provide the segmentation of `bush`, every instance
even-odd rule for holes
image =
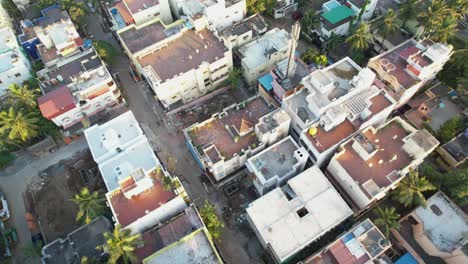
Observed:
[[[106,64],[111,65],[117,54],[117,50],[109,43],[105,41],[99,40],[93,42],[93,45],[97,52],[101,58]]]
[[[463,121],[460,117],[455,117],[445,122],[439,129],[439,130],[437,134],[437,138],[441,141],[442,144],[447,142],[454,138],[458,132],[462,130],[464,126]]]
[[[1,169],[5,168],[8,164],[14,160],[15,160],[16,156],[11,153],[5,151],[1,151],[0,154],[0,169]]]

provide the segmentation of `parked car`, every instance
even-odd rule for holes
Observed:
[[[96,10],[92,3],[93,2],[87,2],[87,5],[91,12],[94,13]]]
[[[5,198],[2,194],[1,192],[0,195],[0,220],[3,221],[7,221],[10,217],[10,212],[9,212],[7,200]]]

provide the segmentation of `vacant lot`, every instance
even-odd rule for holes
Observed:
[[[97,165],[93,160],[89,151],[84,151],[76,154],[70,159],[59,163],[41,171],[28,187],[26,196],[29,207],[32,212],[37,218],[47,244],[59,237],[63,237],[81,225],[75,221],[78,208],[70,199],[83,187],[87,187],[91,190],[103,190],[103,183]]]

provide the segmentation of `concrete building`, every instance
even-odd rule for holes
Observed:
[[[241,21],[236,23],[231,26],[226,28],[218,33],[224,43],[224,45],[230,49],[236,48],[250,42],[254,39],[259,37],[266,32],[268,26],[263,18],[260,14],[255,14]]]
[[[173,8],[173,12],[179,15],[179,17],[187,17],[196,24],[201,24],[206,26],[213,31],[221,31],[234,24],[243,20],[247,14],[246,5],[246,0],[171,0],[171,5]]]
[[[387,91],[397,102],[397,108],[408,102],[419,89],[430,80],[434,78],[439,71],[441,71],[445,63],[449,60],[453,50],[452,46],[434,42],[428,39],[418,42],[413,39],[410,39],[391,49],[369,60],[368,67],[374,71],[382,82],[386,84]]]
[[[15,83],[20,85],[25,81],[32,77],[30,70],[30,62],[23,53],[17,42],[16,37],[13,31],[10,27],[5,27],[0,30],[0,62],[1,60],[0,69],[0,97],[5,95],[10,84],[15,84]]]
[[[295,0],[277,0],[277,3],[273,11],[274,18],[281,18],[297,10],[298,6],[298,2]]]
[[[253,177],[253,183],[259,195],[263,195],[277,187],[279,187],[285,183],[291,178],[302,172],[304,170],[308,157],[307,151],[302,147],[301,147],[289,136],[288,136],[259,153],[249,158],[246,163],[247,168]]]
[[[446,169],[452,169],[457,167],[463,164],[468,158],[468,129],[464,129],[466,130],[448,142],[436,149],[437,153],[440,155],[442,164]]]
[[[11,17],[10,17],[5,9],[0,5],[0,29],[5,28],[3,27],[8,27],[12,28],[12,21]]]
[[[81,52],[59,59],[53,64],[46,67],[37,73],[38,80],[43,94],[38,100],[39,109],[45,118],[52,121],[58,126],[66,129],[82,121],[84,126],[97,114],[109,110],[109,108],[120,103],[120,92],[115,83],[111,75],[93,48],[90,48]]]
[[[247,218],[252,228],[265,249],[272,255],[277,262],[285,262],[302,249],[341,223],[353,214],[351,210],[318,167],[314,166],[288,181],[285,186],[275,189],[251,203],[247,209]]]
[[[314,255],[303,261],[304,264],[324,264],[328,263],[345,264],[372,263],[390,263],[385,260],[384,252],[391,247],[391,243],[374,224],[371,220],[367,219],[352,227],[349,231]]]
[[[306,147],[311,157],[319,167],[323,167],[334,154],[340,143],[352,136],[356,132],[372,125],[378,125],[384,122],[395,106],[393,99],[375,85],[375,74],[367,68],[362,68],[347,57],[325,68],[317,70],[302,79],[303,89],[297,90],[292,94],[282,99],[282,107],[292,117],[291,130],[292,136],[298,140],[302,146]]]
[[[376,8],[378,1],[379,0],[370,0],[366,6],[361,18],[361,20],[365,20],[366,21],[371,19]],[[346,0],[345,4],[351,8],[357,16],[361,11],[361,10],[364,6],[366,0]]]
[[[411,213],[400,220],[401,227],[399,231],[392,231],[397,240],[410,252],[415,256],[419,263],[432,263],[437,264],[441,263],[454,264],[468,263],[468,256],[466,249],[468,242],[468,230],[467,215],[442,192],[438,192],[428,199],[426,207],[420,206]]]
[[[332,32],[337,35],[344,36],[348,35],[351,24],[353,18],[356,14],[355,11],[346,5],[341,3],[336,0],[332,0],[327,2],[322,5],[322,10],[320,14],[320,26],[317,33],[322,41],[331,36]]]
[[[103,251],[96,249],[96,247],[104,244],[105,240],[103,234],[106,232],[111,232],[112,226],[108,219],[102,216],[95,219],[88,224],[84,225],[70,233],[63,239],[59,238],[42,247],[41,254],[42,252],[41,264],[74,264],[81,263],[82,258],[86,257],[90,260],[94,259],[96,260],[103,259]]]
[[[246,81],[250,85],[254,85],[258,78],[266,73],[276,65],[280,61],[284,59],[289,58],[291,49],[293,45],[293,41],[289,33],[282,29],[274,28],[255,40],[251,42],[239,47],[237,52],[240,58],[241,63],[242,73]]]
[[[156,1],[152,0],[123,0],[112,3],[108,9],[109,15],[113,25],[111,29],[115,31],[119,30],[131,24],[141,25],[155,19],[159,19],[168,24],[173,22],[170,6],[170,0],[160,0]]]
[[[227,178],[227,176],[243,167],[248,158],[259,152],[268,146],[285,137],[288,133],[290,122],[290,118],[285,111],[278,110],[271,112],[275,108],[263,98],[264,97],[256,96],[237,104],[232,105],[226,108],[221,112],[215,114],[209,119],[199,123],[194,124],[184,130],[184,133],[189,149],[200,167],[207,172],[211,176],[211,180],[217,183]]]
[[[188,196],[177,177],[172,177],[165,169],[155,155],[133,114],[130,110],[102,125],[95,125],[85,130],[85,135],[94,159],[98,164],[102,176],[108,191],[106,195],[115,222],[135,232],[141,233],[159,223],[163,223],[185,209],[188,205],[184,199]]]
[[[167,26],[157,19],[139,26],[130,26],[117,32],[127,54],[131,59],[137,70],[147,81],[164,107],[169,108],[191,101],[216,89],[228,78],[228,73],[232,66],[232,54],[212,32],[205,28],[193,28],[192,24],[179,20]]]
[[[372,126],[364,130],[342,144],[328,165],[327,170],[351,200],[354,207],[359,211],[365,209],[388,194],[391,190],[396,188],[398,183],[404,178],[411,169],[415,169],[424,159],[428,155],[436,148],[439,143],[427,130],[416,130],[397,116],[380,127]]]
[[[21,25],[23,33],[19,36],[20,41],[24,49],[34,58],[41,58],[45,65],[48,66],[52,65],[60,58],[68,56],[79,49],[85,43],[80,37],[74,25],[66,11],[61,10],[59,5],[53,5],[42,10],[41,11],[42,16],[32,21],[28,20],[21,21]]]
[[[221,259],[214,246],[210,236],[195,206],[191,205],[178,215],[161,225],[153,228],[142,234],[142,238],[144,242],[143,246],[136,249],[134,253],[138,257],[139,263],[222,263]]]

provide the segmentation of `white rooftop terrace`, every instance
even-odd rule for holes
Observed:
[[[415,210],[415,214],[424,222],[424,230],[426,234],[435,246],[440,250],[446,252],[451,252],[467,243],[468,243],[468,228],[467,217],[462,210],[449,200],[442,192],[438,192],[427,200],[427,207],[420,206]]]
[[[17,42],[16,37],[11,28],[10,27],[6,27],[1,29],[0,30],[0,51],[2,51],[6,49],[18,48],[19,46]]]
[[[129,111],[101,125],[97,124],[85,130],[84,133],[94,159],[98,164],[109,158],[116,155],[127,147],[132,145],[135,142],[141,138],[146,138],[143,134],[143,132],[134,116],[132,112]]]
[[[277,188],[251,203],[247,209],[248,217],[264,244],[269,245],[276,256],[282,261],[296,253],[303,248],[352,215],[352,211],[317,166],[314,166],[288,181],[287,185],[281,188]]]
[[[283,29],[274,28],[263,35],[263,36],[256,40],[248,43],[245,45],[239,48],[239,53],[243,56],[242,61],[249,69],[254,69],[264,64],[270,60],[269,55],[279,51],[286,50],[288,49],[290,38],[291,40],[289,33]]]

